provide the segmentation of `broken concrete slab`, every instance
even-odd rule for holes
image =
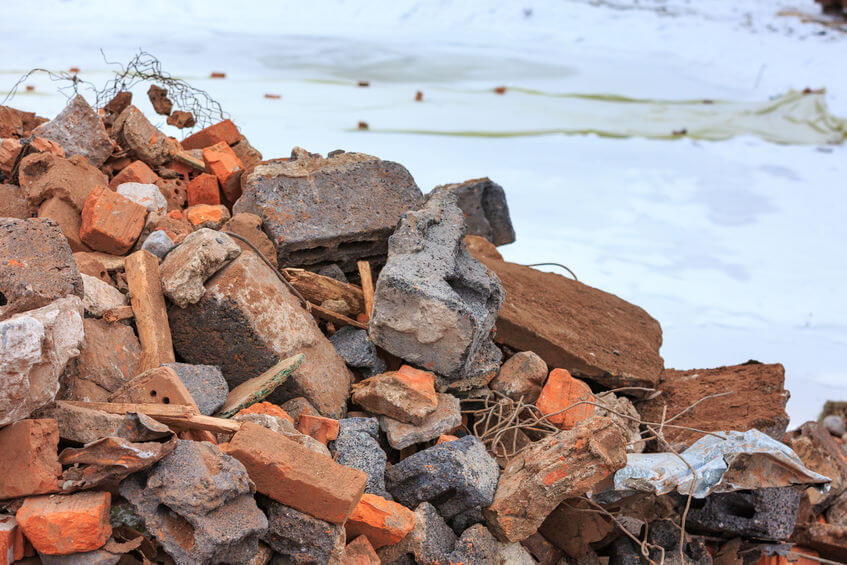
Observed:
[[[221,452],[218,447],[206,442],[179,440],[176,449],[157,463],[146,479],[141,472],[131,476],[121,483],[120,494],[131,502],[149,532],[153,533],[159,542],[178,565],[192,565],[199,562],[247,562],[258,550],[258,540],[268,527],[267,519],[257,506],[252,494],[254,486],[243,466],[235,459]]]
[[[75,296],[69,296],[55,301],[41,308],[18,314],[0,322],[0,341],[3,345],[3,354],[0,363],[0,380],[3,384],[0,394],[0,426],[28,417],[33,411],[53,401],[59,389],[59,377],[62,373],[68,360],[80,354],[79,349],[84,341],[83,312],[82,300]]]
[[[424,502],[415,508],[415,525],[412,531],[399,543],[380,549],[378,553],[382,563],[403,563],[402,559],[409,556],[413,557],[413,563],[436,565],[448,562],[449,557],[457,541],[457,537],[438,512],[431,504]]]
[[[282,359],[302,352],[305,357],[303,364],[268,399],[276,403],[299,396],[307,398],[324,416],[340,417],[344,416],[352,375],[309,313],[305,311],[277,276],[255,253],[245,251],[206,282],[204,294],[200,301],[185,308],[172,305],[169,314],[174,347],[185,361],[198,364],[211,364],[220,366],[230,386],[234,387],[262,373]]]
[[[70,249],[57,224],[51,220],[31,219],[0,218],[0,256],[8,258],[0,263],[0,321],[14,314],[45,306],[57,299],[71,295],[83,297],[83,283]]]
[[[81,212],[90,192],[98,187],[105,187],[109,184],[106,175],[89,163],[85,158],[78,156],[67,159],[48,153],[32,153],[21,160],[19,167],[20,186],[30,204],[37,206],[50,197],[59,197],[71,203],[77,211]]]
[[[570,430],[565,430],[536,442],[513,458],[501,475],[493,502],[484,512],[488,525],[499,538],[505,541],[521,541],[533,534],[541,525],[546,517],[565,499],[579,496],[591,491],[602,481],[626,465],[626,436],[612,420],[595,416]]]
[[[413,507],[422,502],[430,502],[435,505],[441,515],[448,520],[461,513],[473,508],[488,507],[494,498],[499,472],[498,464],[487,452],[481,441],[474,436],[466,436],[457,440],[439,444],[414,454],[389,467],[386,471],[386,486],[396,500],[408,507]]]
[[[483,524],[477,524],[465,530],[458,539],[450,557],[450,563],[472,563],[476,565],[500,565],[500,552],[497,540]]]
[[[458,205],[464,214],[468,234],[483,237],[497,246],[513,243],[515,239],[515,233],[511,221],[504,189],[486,177],[453,184],[436,186],[428,196],[429,199],[438,193],[448,191],[456,195]]]
[[[72,98],[64,109],[52,120],[39,126],[32,131],[34,135],[56,142],[63,148],[68,157],[79,155],[86,158],[94,167],[101,167],[112,152],[114,145],[98,115],[82,95],[78,94]]]
[[[227,383],[218,367],[210,365],[195,365],[183,363],[169,363],[164,366],[173,369],[194,400],[201,414],[211,415],[221,408],[226,400],[229,391]]]
[[[386,489],[384,475],[388,458],[378,442],[379,427],[376,418],[347,418],[339,421],[339,432],[337,438],[330,445],[330,449],[335,459],[339,464],[355,469],[361,470],[368,475],[364,493],[378,495],[391,501],[391,496]]]
[[[276,252],[273,244],[268,237],[262,230],[262,220],[258,215],[247,213],[235,213],[223,226],[222,231],[234,233],[241,236],[246,239],[261,252],[261,253],[274,267],[278,266]],[[248,244],[236,238],[236,242],[243,250],[250,251],[253,250]]]
[[[146,208],[149,212],[162,215],[168,211],[168,205],[167,201],[160,191],[158,186],[154,184],[139,183],[133,182],[126,182],[117,186],[115,191],[130,200]]]
[[[345,534],[344,527],[340,524],[335,524],[324,521],[290,507],[271,500],[266,500],[264,504],[268,519],[267,533],[262,536],[262,540],[266,543],[278,554],[288,559],[290,563],[306,565],[343,564]]]
[[[160,166],[169,162],[179,149],[179,144],[154,127],[136,107],[130,105],[117,116],[112,128],[112,134],[118,141],[122,147],[130,151],[131,155],[151,166]]]
[[[48,418],[40,419],[24,419],[0,429],[0,452],[4,453],[0,461],[0,476],[4,477],[0,484],[0,500],[47,493],[59,492],[59,480],[62,470],[58,457],[59,429],[56,421]]]
[[[232,238],[221,232],[203,228],[189,235],[177,248],[170,252],[160,266],[160,272],[164,294],[181,309],[198,302],[203,296],[206,290],[204,286],[206,280],[241,253],[241,249]]]
[[[353,385],[351,400],[371,413],[383,415],[401,422],[418,426],[423,424],[427,416],[436,410],[438,403],[434,385],[434,375],[430,372],[418,370],[404,365],[399,371],[386,373],[365,379]]]
[[[403,449],[412,445],[436,439],[443,434],[451,431],[461,425],[461,413],[459,400],[450,394],[442,393],[436,393],[438,403],[436,409],[427,415],[420,425],[409,424],[384,416],[380,416],[380,426],[386,434],[389,443],[393,449]]]
[[[490,388],[503,394],[517,401],[522,398],[524,403],[536,403],[547,378],[548,368],[545,362],[536,354],[530,351],[518,352],[501,365],[497,375],[489,384]]]
[[[568,369],[574,377],[590,379],[606,387],[641,386],[651,387],[658,383],[664,365],[659,350],[663,339],[660,324],[643,310],[615,296],[562,276],[503,261],[493,244],[482,238],[469,236],[466,241],[472,254],[500,278],[506,297],[498,316],[495,340],[517,350],[534,351],[551,367]]]
[[[349,367],[361,370],[365,377],[371,377],[386,372],[385,362],[378,356],[374,345],[370,340],[366,330],[349,326],[345,326],[337,331],[329,338],[338,353]]]
[[[264,230],[277,248],[279,265],[319,267],[329,263],[338,263],[345,272],[355,272],[357,260],[369,260],[377,264],[384,263],[388,239],[404,212],[420,208],[423,200],[421,192],[406,169],[398,164],[360,153],[342,153],[326,158],[310,154],[298,148],[293,151],[291,161],[274,161],[258,165],[244,178],[244,193],[233,208],[234,213],[249,212],[262,217]]]
[[[83,304],[86,313],[97,318],[102,317],[108,310],[128,304],[127,296],[120,292],[117,288],[99,279],[85,274],[81,274],[84,289]]]
[[[793,532],[802,494],[800,489],[792,486],[779,488],[766,488],[750,491],[743,491],[728,493],[715,493],[703,499],[692,499],[686,522],[687,529],[695,533],[715,535],[723,537],[742,537],[746,539],[779,541],[788,539]],[[685,508],[685,497],[678,495],[680,507]]]
[[[465,234],[463,215],[455,202],[455,195],[445,192],[430,198],[422,209],[405,214],[389,241],[389,258],[376,283],[373,311],[369,326],[370,337],[376,345],[411,363],[429,369],[451,381],[497,372],[502,354],[489,338],[503,299],[503,289],[498,278],[470,255],[462,240]]]
[[[698,401],[698,404],[677,419],[674,424],[706,431],[726,430],[745,431],[754,428],[778,440],[782,439],[788,423],[788,416],[785,409],[790,394],[784,388],[784,367],[780,364],[762,364],[755,361],[740,365],[706,369],[681,371],[670,369],[664,370],[656,387],[662,394],[649,400],[638,403],[637,409],[646,421],[659,422],[667,404],[667,418],[673,417]],[[689,445],[704,435],[692,430],[669,428],[664,431],[666,439],[673,444],[681,443]],[[718,398],[701,399],[709,395],[732,393]]]

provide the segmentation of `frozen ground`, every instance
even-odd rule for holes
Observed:
[[[570,265],[582,281],[617,294],[645,308],[663,324],[665,366],[683,369],[709,367],[755,359],[785,364],[793,425],[815,416],[824,399],[847,399],[847,302],[844,298],[847,231],[847,151],[842,142],[847,114],[846,32],[776,14],[782,10],[819,14],[812,0],[580,1],[527,0],[494,8],[480,0],[332,2],[244,2],[234,11],[232,2],[216,0],[155,0],[117,5],[104,0],[48,1],[4,5],[0,31],[0,91],[9,89],[22,71],[38,66],[59,70],[80,66],[83,78],[102,85],[109,75],[97,49],[103,48],[111,60],[125,61],[140,47],[160,56],[166,69],[211,92],[266,157],[287,155],[295,144],[321,153],[337,148],[362,151],[405,164],[425,191],[438,184],[487,175],[506,187],[519,240],[501,251],[516,262],[558,261]],[[33,77],[36,93],[17,96],[11,104],[51,116],[64,105],[49,80]],[[810,87],[827,93],[802,97],[792,93]],[[206,79],[212,70],[227,72],[227,80]],[[354,130],[359,120],[371,124],[368,133]],[[510,88],[502,97],[491,91],[501,84]],[[424,103],[412,102],[416,90],[424,92]],[[357,80],[370,80],[371,88],[355,88]],[[280,94],[280,101],[262,98],[265,93]],[[689,136],[667,140],[684,128]]]

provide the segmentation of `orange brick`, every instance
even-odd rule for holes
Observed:
[[[264,414],[279,417],[287,420],[294,424],[293,418],[284,410],[278,406],[269,402],[259,402],[239,411],[236,415],[251,414]]]
[[[314,415],[302,414],[299,419],[297,429],[302,433],[310,436],[326,445],[330,441],[337,439],[339,428],[339,424],[338,420]]]
[[[116,174],[110,182],[109,187],[115,191],[120,184],[131,182],[146,184],[153,184],[160,178],[144,161],[136,160]]]
[[[169,367],[162,366],[150,369],[138,375],[130,380],[110,396],[110,402],[141,403],[152,403],[185,405],[197,409],[196,403],[186,387],[173,369]]]
[[[191,180],[188,185],[187,194],[188,206],[190,207],[199,204],[220,205],[220,194],[218,181],[216,176],[208,173],[203,173]]]
[[[348,539],[362,535],[366,536],[375,549],[400,542],[415,526],[416,517],[413,511],[399,504],[376,495],[365,493],[345,524]]]
[[[59,430],[57,422],[52,419],[24,419],[0,429],[0,495],[0,499],[5,499],[59,491],[58,479],[62,472],[58,457]]]
[[[0,514],[0,565],[8,565],[23,558],[24,556],[24,540],[21,528],[18,526],[17,521],[14,516],[6,514]]]
[[[234,435],[229,443],[220,446],[223,451],[239,460],[245,467],[258,492],[286,505],[325,521],[333,523],[344,523],[353,511],[363,494],[367,478],[364,472],[340,465],[327,456],[315,452],[288,439],[283,435],[247,421]]]
[[[53,555],[65,555],[81,552],[91,551],[103,546],[109,538],[112,530],[109,522],[110,504],[110,496],[108,492],[86,491],[68,495],[47,495],[27,498],[16,514],[16,518],[24,534],[38,552]]]
[[[186,215],[189,222],[195,227],[207,222],[219,224],[227,220],[224,216],[225,212],[225,206],[219,205],[199,204],[186,210]]]
[[[446,443],[444,442],[454,441],[459,439],[457,436],[453,435],[445,434],[441,434],[443,435],[440,435],[436,443],[437,444]]]
[[[235,143],[240,139],[241,135],[232,120],[227,119],[199,131],[184,139],[181,144],[185,150],[200,149],[223,142],[230,146]]]
[[[203,149],[203,156],[207,170],[218,178],[223,196],[231,205],[241,194],[240,182],[244,167],[232,149],[223,141]]]
[[[191,174],[197,170],[193,168],[180,161],[175,160],[171,160],[167,165],[167,169],[168,168],[174,171],[184,180],[189,180]]]
[[[569,407],[582,400],[594,402],[595,399],[588,385],[582,381],[575,379],[566,369],[556,369],[552,370],[535,405],[546,415],[557,412]],[[594,412],[594,406],[589,404],[581,404],[550,417],[547,420],[563,429],[571,429],[578,423],[592,416]]]
[[[146,208],[107,188],[101,186],[92,190],[85,202],[82,213],[82,224],[80,230],[80,240],[93,249],[115,255],[123,255],[131,249],[143,229],[147,212]]]
[[[0,170],[6,173],[10,173],[16,159],[22,148],[22,144],[18,139],[10,138],[0,139]]]
[[[51,153],[56,156],[64,158],[66,155],[65,150],[56,142],[40,137],[36,137],[31,141],[30,145],[39,152],[44,153]]]
[[[362,535],[357,537],[346,546],[345,551],[345,565],[380,565],[381,561],[367,537]]]

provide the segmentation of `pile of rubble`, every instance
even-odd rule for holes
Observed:
[[[266,160],[227,119],[178,141],[163,134],[122,93],[98,111],[78,95],[52,120],[0,106],[0,565],[22,559],[43,563],[552,564],[762,564],[847,561],[847,457],[843,414],[837,411],[788,434],[783,366],[754,363],[689,372],[663,368],[661,327],[645,311],[615,296],[565,277],[505,261],[495,247],[515,240],[503,189],[487,178],[440,186],[424,196],[404,166],[360,153],[332,152],[326,157],[295,148],[289,158]]]

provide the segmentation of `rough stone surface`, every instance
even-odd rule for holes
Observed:
[[[345,283],[349,282],[346,275],[339,265],[335,263],[331,263],[326,265],[319,268],[316,272],[321,275],[329,277]]]
[[[82,242],[80,238],[80,230],[82,221],[80,212],[69,202],[59,197],[51,197],[40,204],[37,213],[37,217],[50,219],[58,224],[70,247],[73,252],[90,251],[87,245]]]
[[[33,131],[34,135],[56,142],[63,148],[68,157],[79,155],[86,158],[94,167],[101,167],[113,150],[113,144],[106,131],[104,126],[99,117],[82,95],[78,94],[71,99],[66,107],[52,120],[39,126]]]
[[[334,333],[330,339],[337,352],[349,367],[362,370],[366,378],[386,372],[385,362],[378,356],[374,344],[369,340],[367,331],[351,326],[345,326]]]
[[[497,376],[489,383],[489,387],[517,401],[521,399],[527,403],[534,403],[538,398],[548,374],[548,366],[535,352],[527,351],[517,353],[510,358],[501,366]]]
[[[725,537],[742,537],[746,539],[773,540],[787,540],[793,531],[802,493],[796,487],[783,487],[726,493],[715,493],[705,498],[692,500],[686,523],[688,531]],[[681,497],[680,503],[684,508],[685,500]]]
[[[683,552],[685,557],[680,557],[680,536],[678,524],[669,519],[654,521],[648,529],[647,541],[656,546],[660,546],[665,551],[661,551],[658,547],[651,548],[649,557],[654,561],[662,561],[662,555],[665,555],[664,565],[712,565],[713,560],[702,538],[694,536],[686,536]]]
[[[177,245],[164,230],[156,230],[149,234],[145,239],[140,248],[151,253],[160,259],[164,259],[167,254]]]
[[[266,506],[268,521],[268,531],[262,538],[275,552],[289,559],[290,563],[304,565],[324,565],[330,563],[341,564],[344,551],[345,537],[344,527],[339,524],[333,524],[313,517],[297,510],[268,499]]]
[[[266,531],[268,524],[266,517],[258,508],[252,494],[254,486],[241,463],[223,453],[211,443],[180,440],[175,450],[158,462],[145,480],[143,473],[132,475],[121,483],[120,494],[131,502],[149,532],[154,535],[178,565],[219,562],[237,563],[246,562],[258,551],[258,539]]]
[[[405,370],[386,373],[368,378],[353,385],[351,400],[371,413],[384,415],[402,422],[419,426],[425,422],[427,416],[436,410],[438,402],[434,386],[434,374],[404,366]]]
[[[646,442],[641,437],[639,421],[641,416],[630,399],[624,396],[618,396],[611,392],[603,392],[596,395],[595,401],[607,408],[595,407],[594,413],[600,417],[608,417],[620,427],[628,439],[627,453],[639,453],[645,450]],[[625,419],[620,414],[630,417]]]
[[[359,536],[346,545],[344,554],[347,565],[380,565],[380,560],[373,547],[365,536]]]
[[[198,204],[185,210],[185,215],[188,220],[195,229],[207,228],[215,230],[220,230],[225,223],[231,218],[227,207],[223,205],[218,205]]]
[[[780,441],[789,422],[785,407],[790,394],[784,388],[784,367],[780,364],[762,364],[755,362],[749,362],[744,364],[713,369],[680,371],[670,369],[663,371],[658,388],[663,393],[652,400],[639,403],[636,408],[646,421],[660,421],[666,403],[668,415],[675,415],[706,396],[728,392],[732,394],[703,401],[676,420],[675,424],[708,431],[723,430],[745,431],[754,428]],[[664,432],[667,440],[673,443],[684,443],[689,445],[704,435],[690,430],[668,429]]]
[[[105,312],[111,309],[128,304],[127,296],[122,293],[115,287],[97,278],[85,274],[81,274],[84,290],[83,303],[85,312],[95,317],[102,317]]]
[[[165,366],[172,368],[188,390],[203,415],[211,415],[221,408],[226,400],[229,389],[221,371],[218,367],[209,365],[195,365],[183,363],[170,363]]]
[[[228,235],[210,229],[202,228],[188,236],[177,248],[170,252],[160,266],[160,272],[164,294],[178,307],[184,308],[199,301],[203,296],[206,290],[204,286],[205,281],[230,261],[241,254],[241,248]]]
[[[786,434],[782,441],[798,455],[806,467],[831,479],[829,492],[822,493],[815,489],[811,488],[806,491],[809,501],[817,512],[824,510],[830,502],[847,490],[847,455],[841,443],[830,435],[820,424],[813,422],[806,422],[797,429]]]
[[[431,502],[446,520],[472,508],[488,506],[493,500],[500,468],[487,452],[481,441],[474,436],[466,436],[457,440],[439,444],[409,456],[386,470],[386,486],[397,501],[408,507],[413,507],[422,502]]]
[[[450,556],[450,563],[465,563],[477,565],[500,565],[498,542],[488,529],[481,524],[477,524],[465,530],[457,541],[454,549]]]
[[[468,234],[482,237],[498,246],[515,242],[515,234],[510,217],[505,192],[501,186],[486,178],[480,178],[459,183],[436,186],[428,196],[430,198],[441,192],[453,192],[456,196],[458,205],[464,214]]]
[[[418,443],[429,441],[437,438],[441,435],[454,429],[461,424],[460,402],[456,397],[445,393],[437,393],[438,404],[435,410],[426,416],[421,425],[408,424],[385,416],[380,416],[380,426],[386,434],[389,444],[395,449],[402,449]]]
[[[817,551],[820,557],[839,563],[847,563],[847,527],[814,521],[798,524],[791,538],[791,542],[799,546]],[[799,561],[804,565],[816,565],[819,561],[810,559],[806,563]]]
[[[455,546],[457,538],[452,529],[448,526],[435,508],[427,502],[423,502],[415,508],[416,523],[412,531],[398,544],[382,548],[378,553],[382,563],[403,563],[402,558],[410,556],[414,557],[412,563],[431,565],[436,565],[448,562],[449,556]]]
[[[376,283],[373,313],[369,326],[370,337],[377,346],[415,365],[429,369],[452,381],[497,371],[502,354],[491,341],[490,335],[503,299],[503,289],[497,277],[471,256],[462,241],[465,234],[463,215],[455,203],[455,195],[446,192],[428,200],[424,208],[405,214],[389,241],[389,258]]]
[[[357,260],[367,260],[380,265],[385,259],[387,240],[405,211],[419,208],[423,200],[421,192],[406,169],[398,164],[360,153],[340,153],[326,159],[295,148],[292,161],[275,161],[258,165],[243,179],[244,193],[233,208],[234,213],[248,212],[261,216],[265,231],[276,246],[279,264],[290,266],[318,266],[337,261],[345,272],[355,272]]]
[[[88,196],[96,187],[107,187],[108,181],[106,175],[89,163],[85,158],[78,156],[67,159],[48,153],[33,153],[21,159],[19,171],[20,186],[30,204],[37,206],[46,199],[56,196],[64,199],[71,203],[77,211],[81,212]]]
[[[363,471],[367,474],[365,493],[378,495],[391,500],[391,496],[386,490],[384,477],[386,466],[387,458],[378,441],[379,424],[375,418],[347,418],[339,421],[339,433],[335,441],[330,445],[330,449],[336,461],[342,465]]]
[[[127,381],[140,372],[141,348],[139,341],[132,328],[122,324],[110,324],[100,319],[86,318],[83,322],[85,340],[78,357],[69,363],[69,370],[79,378],[92,382],[110,392],[117,390]],[[70,399],[86,400],[71,394]]]
[[[253,253],[244,251],[241,255],[207,281],[205,293],[200,301],[183,309],[173,305],[168,311],[174,347],[186,362],[220,366],[231,388],[262,373],[282,359],[302,352],[305,356],[303,364],[267,400],[278,403],[299,396],[305,397],[325,416],[340,418],[344,415],[352,375],[309,313],[304,310],[271,269]]]
[[[113,125],[112,132],[117,138],[122,147],[129,150],[133,156],[151,166],[158,166],[165,165],[178,150],[178,143],[164,134],[153,126],[142,113],[134,106],[130,105],[118,115]]]
[[[0,269],[0,321],[14,314],[45,306],[56,299],[70,295],[83,296],[83,283],[69,247],[58,226],[52,220],[0,218]]]
[[[845,421],[843,417],[838,415],[831,414],[825,417],[824,417],[821,423],[831,435],[841,438],[847,431],[847,427],[845,427]]]
[[[537,563],[528,550],[518,543],[506,543],[498,542],[500,561],[501,564],[518,565],[535,565]]]
[[[258,215],[247,213],[237,213],[230,218],[224,225],[222,230],[234,233],[243,237],[255,246],[269,262],[276,266],[278,266],[276,252],[273,244],[266,234],[262,230],[262,219]],[[236,239],[236,243],[244,250],[251,250],[250,246],[246,243],[240,240]]]
[[[25,219],[33,217],[36,212],[36,208],[26,200],[24,193],[21,188],[16,185],[7,184],[0,182],[0,217],[7,218],[12,218]]]
[[[46,419],[24,419],[0,429],[0,477],[4,477],[0,484],[0,500],[25,496],[55,492],[59,490],[58,479],[62,471],[58,456],[59,430],[56,420]]]
[[[83,313],[82,301],[77,296],[68,296],[41,308],[18,314],[0,322],[0,342],[4,346],[0,358],[0,383],[4,383],[0,391],[0,426],[8,424],[27,417],[35,410],[53,401],[59,389],[59,378],[68,360],[79,355],[79,350],[84,340]]]
[[[116,190],[117,193],[140,205],[145,207],[150,212],[161,214],[166,214],[168,206],[167,201],[155,184],[148,184],[132,182],[126,182],[118,186]]]
[[[596,485],[626,464],[626,437],[611,419],[594,417],[570,430],[565,430],[536,442],[513,458],[501,475],[494,501],[484,512],[488,525],[501,540],[508,541],[521,541],[533,534],[548,516],[564,499],[576,497],[591,491]]]
[[[576,378],[589,378],[609,388],[628,386],[652,386],[658,383],[663,366],[659,351],[662,341],[661,326],[642,309],[615,296],[554,273],[548,273],[512,263],[505,262],[491,243],[482,238],[469,236],[467,242],[470,252],[496,274],[502,283],[506,297],[498,316],[495,340],[518,350],[534,351],[551,367],[568,369]]]

